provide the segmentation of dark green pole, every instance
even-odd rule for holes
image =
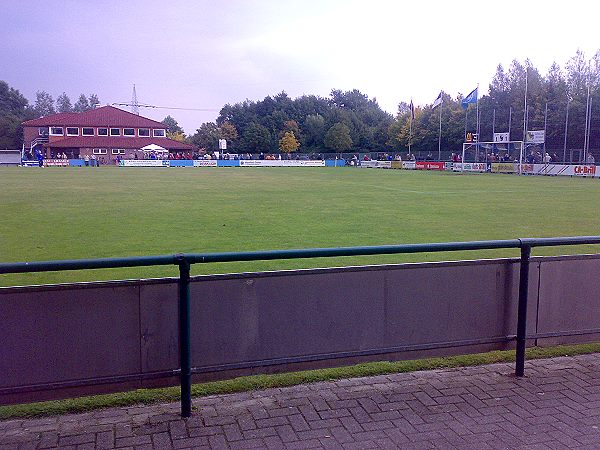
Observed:
[[[526,325],[527,315],[528,293],[529,268],[531,249],[531,245],[522,245],[521,250],[520,270],[519,289],[518,313],[516,352],[516,358],[515,375],[519,377],[524,376],[525,350],[526,346]]]
[[[182,417],[191,417],[191,345],[190,338],[191,332],[190,309],[190,263],[182,256],[179,261],[179,269],[180,275],[178,284],[179,290],[179,334],[180,356],[180,366],[181,370],[180,374],[181,394],[181,413]]]

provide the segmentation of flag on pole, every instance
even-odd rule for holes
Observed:
[[[436,109],[435,108],[443,103],[442,94],[441,90],[438,96],[434,101],[433,104],[432,109]]]
[[[413,100],[411,99],[410,107],[411,119],[414,120],[415,116]]]
[[[468,105],[473,103],[477,103],[478,97],[478,88],[476,88],[468,94],[462,101],[461,103],[462,107],[466,109]]]

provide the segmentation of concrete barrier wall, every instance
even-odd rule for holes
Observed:
[[[192,357],[196,381],[225,378],[238,375],[341,365],[363,361],[475,352],[513,347],[510,338],[516,334],[519,260],[492,260],[374,266],[194,277],[191,286]],[[30,401],[132,388],[177,384],[178,359],[178,312],[176,279],[163,279],[12,288],[0,288],[0,403]],[[534,258],[530,266],[528,334],[600,329],[600,301],[598,297],[600,262],[599,257],[580,256],[555,258]],[[580,341],[580,337],[540,338],[541,343]]]

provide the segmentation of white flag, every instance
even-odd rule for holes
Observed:
[[[433,109],[442,104],[443,101],[442,96],[442,92],[440,92],[438,96],[433,103],[432,109],[433,107]]]

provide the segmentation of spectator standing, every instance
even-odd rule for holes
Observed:
[[[40,151],[36,151],[36,157],[38,162],[38,166],[40,167],[44,167],[44,157],[42,152]]]

